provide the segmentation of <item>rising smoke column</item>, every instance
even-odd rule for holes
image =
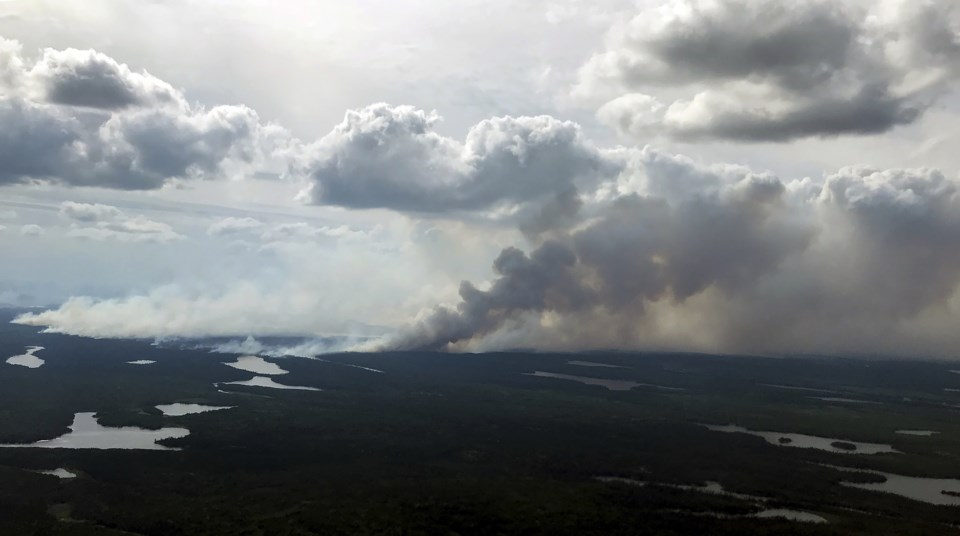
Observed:
[[[628,195],[614,201],[602,215],[579,230],[545,241],[528,255],[513,246],[502,251],[493,264],[498,277],[485,292],[466,281],[460,287],[461,302],[455,310],[442,307],[389,342],[388,349],[440,348],[486,335],[529,313],[588,314],[592,312],[619,315],[624,319],[644,317],[646,304],[663,300],[679,303],[713,285],[733,294],[774,269],[790,254],[807,248],[813,231],[804,224],[793,221],[793,216],[785,207],[785,187],[775,179],[751,176],[710,195],[695,195],[674,204],[662,198]]]
[[[848,167],[819,181],[803,180],[786,184],[770,175],[712,176],[714,184],[692,181],[687,189],[675,187],[692,176],[681,159],[663,163],[664,155],[648,152],[646,158],[647,192],[620,196],[569,232],[554,233],[527,253],[515,248],[504,249],[493,264],[496,277],[485,291],[464,281],[456,308],[439,307],[383,344],[387,349],[486,349],[513,345],[563,349],[664,347],[729,352],[829,352],[946,355],[960,342],[953,327],[960,319],[956,295],[960,279],[960,199],[957,181],[931,169],[881,170]],[[673,190],[658,181],[666,179],[675,181]]]

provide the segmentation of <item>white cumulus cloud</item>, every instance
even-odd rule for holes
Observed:
[[[116,207],[110,205],[64,202],[60,208],[60,213],[65,217],[74,221],[66,236],[100,241],[113,240],[124,242],[145,242],[164,243],[185,239],[168,224],[151,220],[141,215],[131,217]]]

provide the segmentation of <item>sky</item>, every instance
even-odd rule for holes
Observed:
[[[15,321],[77,336],[145,338],[347,336],[351,349],[481,351],[515,348],[558,350],[609,349],[960,358],[960,92],[960,7],[954,0],[543,0],[357,1],[173,0],[1,0],[0,13],[0,305],[37,308]]]

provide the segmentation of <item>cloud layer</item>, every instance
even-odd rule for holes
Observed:
[[[516,194],[525,187],[511,184],[440,213],[450,221],[463,217],[463,210],[495,210],[501,202],[527,203],[526,217],[512,220],[528,245],[504,248],[493,263],[493,279],[485,284],[461,283],[458,304],[426,310],[415,322],[377,344],[377,348],[475,350],[522,346],[571,350],[589,348],[664,348],[726,352],[911,354],[948,356],[960,342],[954,328],[960,316],[960,183],[936,169],[877,169],[861,166],[843,168],[818,178],[785,179],[740,165],[708,164],[650,147],[600,150],[583,140],[577,128],[545,117],[532,120],[550,134],[531,129],[505,136],[476,135],[490,150],[464,149],[427,129],[418,130],[410,124],[431,116],[415,109],[376,105],[363,111],[387,116],[338,139],[334,146],[356,159],[343,166],[362,187],[354,193],[396,212],[408,215],[431,207],[377,196],[377,181],[404,178],[435,180],[436,162],[465,162],[450,155],[507,153],[497,165],[524,178],[520,161],[546,147],[557,162],[590,162],[577,173],[532,182],[534,195]],[[324,334],[312,328],[330,280],[314,281],[314,261],[359,258],[362,252],[373,252],[381,265],[364,264],[336,281],[364,281],[364,288],[387,288],[399,280],[389,261],[397,251],[372,251],[376,231],[298,222],[275,223],[249,217],[229,217],[206,224],[208,240],[228,238],[259,253],[275,253],[303,273],[281,289],[244,281],[218,292],[171,287],[121,299],[75,298],[56,310],[20,317],[19,322],[50,327],[54,331],[97,336],[160,336]],[[87,234],[118,239],[163,236],[163,231],[110,205],[63,203],[60,213]],[[455,180],[395,185],[422,191],[426,203],[471,191],[476,176],[466,173]],[[347,248],[344,258],[303,252],[325,242]],[[357,172],[363,164],[375,169],[403,168],[403,176]],[[370,157],[364,161],[344,148],[368,148]],[[377,125],[372,141],[358,141],[373,123]],[[417,310],[398,307],[394,319]],[[540,145],[526,140],[564,140]],[[438,249],[430,253],[442,257],[452,252]],[[299,303],[286,309],[293,296]]]
[[[145,72],[138,73],[131,71],[129,67],[101,53],[91,50],[68,49],[64,50],[44,49],[42,56],[27,74],[50,103],[73,106],[112,110],[136,106],[142,107],[172,105],[185,106],[184,97],[169,84]]]
[[[502,117],[485,120],[472,127],[463,142],[442,136],[433,129],[440,116],[408,106],[378,104],[348,112],[342,123],[311,147],[303,171],[311,182],[302,195],[307,202],[355,208],[385,208],[412,213],[453,213],[465,211],[512,210],[579,186],[595,184],[600,177],[617,174],[617,166],[584,138],[577,124],[547,116],[529,117]]]
[[[629,134],[642,137],[661,133],[684,140],[784,141],[802,137],[881,133],[917,120],[960,75],[960,9],[950,0],[886,0],[879,2],[807,0],[786,3],[767,0],[675,0],[643,8],[625,28],[611,34],[607,50],[594,56],[581,70],[578,93],[589,96],[613,96],[600,109],[599,118]],[[650,96],[666,90],[670,100]]]
[[[74,249],[92,257],[111,250],[106,276],[75,270],[79,288],[93,288],[92,297],[74,297],[56,309],[22,316],[16,321],[78,335],[116,337],[350,334],[360,321],[395,326],[421,312],[417,321],[378,343],[380,348],[471,350],[515,347],[676,349],[733,352],[820,352],[949,355],[960,343],[955,327],[960,319],[960,189],[954,169],[848,167],[808,179],[727,164],[709,164],[652,147],[602,147],[591,142],[579,124],[534,111],[532,115],[484,114],[458,137],[443,133],[439,114],[412,106],[377,104],[347,111],[342,122],[315,141],[303,143],[243,106],[200,106],[171,84],[94,51],[70,49],[25,54],[18,42],[0,41],[0,187],[37,195],[7,203],[22,210],[0,240],[63,248],[63,221],[67,236],[95,241]],[[786,5],[768,0],[677,0],[650,3],[629,23],[610,33],[608,48],[581,69],[578,94],[603,102],[599,116],[632,136],[663,134],[684,140],[787,141],[800,137],[879,133],[913,122],[932,109],[960,72],[957,9],[948,0],[859,2],[804,0]],[[251,175],[269,164],[290,182],[250,181],[235,188],[224,180],[207,200],[191,198],[206,182],[180,195],[189,208],[111,201],[127,193],[88,189],[87,203],[63,202],[64,185],[150,191],[186,181]],[[123,275],[121,243],[147,242],[140,267],[183,279],[160,287],[131,280],[129,294],[96,291],[96,278]],[[235,211],[215,205],[261,187],[277,189]],[[275,197],[291,202],[294,190],[310,208],[276,204]],[[13,282],[29,263],[10,263]],[[475,268],[494,258],[490,272]],[[178,194],[170,187],[150,197]]]
[[[216,178],[253,170],[269,158],[274,150],[288,142],[286,133],[277,127],[263,124],[254,111],[243,106],[219,106],[208,108],[189,104],[182,93],[146,72],[137,73],[107,56],[91,50],[45,50],[35,62],[24,56],[19,42],[0,39],[0,121],[6,126],[0,136],[0,185],[36,181],[48,181],[76,186],[95,186],[133,190],[157,189],[177,179]]]
[[[151,220],[141,215],[131,217],[116,207],[110,205],[65,202],[60,205],[60,215],[73,222],[66,236],[100,241],[113,240],[124,242],[143,242],[164,243],[184,239],[184,236],[176,232],[169,224]]]

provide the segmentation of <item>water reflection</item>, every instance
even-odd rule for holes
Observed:
[[[649,484],[664,487],[708,494],[726,496],[750,503],[763,510],[750,514],[730,514],[719,512],[708,512],[681,510],[671,510],[685,515],[706,516],[724,519],[759,518],[763,519],[780,518],[792,521],[818,523],[827,523],[828,520],[816,514],[797,510],[778,508],[765,508],[771,498],[727,491],[719,482],[709,481],[702,485],[687,485],[651,482]],[[606,483],[618,483],[641,487],[646,486],[647,482],[623,477],[611,476],[596,476],[596,480]]]
[[[277,365],[262,358],[257,356],[243,356],[238,358],[235,362],[223,364],[241,370],[254,373],[260,375],[281,375],[289,373]]]
[[[841,397],[807,397],[809,398],[827,402],[842,403],[857,404],[878,405],[883,404],[879,402],[856,399],[845,398]]]
[[[181,416],[188,415],[233,408],[235,406],[211,406],[196,404],[174,403],[175,404],[161,405],[154,406],[158,409],[166,416]]]
[[[960,480],[956,479],[914,477],[869,470],[830,466],[836,469],[843,471],[883,476],[885,481],[866,483],[843,481],[841,485],[861,489],[894,494],[914,500],[936,505],[947,505],[960,506]]]
[[[73,423],[70,427],[70,432],[57,438],[46,440],[41,440],[31,444],[4,444],[0,447],[15,448],[33,447],[38,448],[93,449],[176,450],[180,449],[164,446],[157,443],[158,440],[186,437],[190,431],[183,428],[162,428],[158,430],[148,430],[136,427],[124,427],[116,428],[104,427],[98,423],[93,412],[75,414]]]
[[[322,390],[314,387],[285,385],[275,382],[272,378],[261,376],[256,376],[250,380],[227,382],[222,382],[214,385],[235,385],[259,387],[276,389],[293,390],[320,391]]]
[[[524,373],[524,375],[565,380],[574,381],[588,385],[598,385],[612,391],[628,391],[636,387],[650,387],[664,390],[677,391],[682,391],[685,389],[637,382],[625,380],[619,380],[596,378],[564,374],[539,371],[531,373]]]
[[[571,361],[567,361],[567,364],[586,367],[614,368],[627,368],[627,367],[616,365],[607,364],[588,361],[573,360]]]
[[[735,425],[702,425],[709,429],[718,432],[748,434],[763,438],[770,444],[783,447],[810,448],[836,453],[853,454],[863,454],[894,453],[898,452],[889,445],[858,442],[802,434],[761,431],[755,431]]]
[[[11,357],[5,361],[9,364],[34,369],[43,366],[45,362],[44,360],[34,355],[37,352],[44,349],[44,347],[38,346],[31,346],[26,348],[25,354]]]
[[[794,521],[817,523],[828,523],[827,519],[813,513],[787,509],[768,509],[752,515],[757,518],[781,518]]]
[[[826,389],[798,386],[775,384],[759,384],[760,386],[773,388],[785,390],[802,391],[824,393],[838,393],[838,391]]]
[[[76,478],[77,475],[63,468],[59,468],[54,470],[48,470],[38,471],[38,473],[48,475],[55,476],[60,479],[71,479]]]

